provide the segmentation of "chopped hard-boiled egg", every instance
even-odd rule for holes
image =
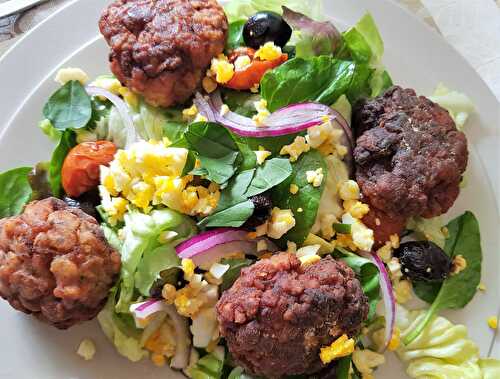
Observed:
[[[127,150],[119,150],[109,167],[101,166],[101,183],[100,190],[103,208],[110,218],[112,224],[122,220],[128,205],[133,205],[147,213],[156,205],[165,205],[172,209],[191,216],[200,215],[205,216],[209,214],[216,208],[220,196],[219,185],[212,184],[208,187],[189,185],[193,177],[189,176],[182,177],[182,172],[187,159],[188,150],[183,148],[176,148],[168,147],[168,141],[156,142],[141,141],[134,144]]]
[[[223,84],[227,83],[233,78],[234,74],[234,70],[235,68],[233,64],[229,62],[228,58],[223,54],[219,54],[217,57],[212,59],[210,71],[215,78],[216,82]]]
[[[259,150],[254,152],[256,155],[256,160],[258,165],[262,165],[268,157],[269,157],[273,154],[269,151],[268,151],[261,147],[259,147]]]
[[[367,227],[359,220],[354,218],[350,213],[347,213],[342,216],[342,223],[351,225],[351,234],[352,240],[354,244],[358,248],[364,251],[371,251],[374,243],[374,235],[373,231]]]
[[[234,66],[237,71],[241,71],[246,69],[247,67],[251,65],[251,58],[247,55],[243,55],[238,57],[237,57],[234,63]]]
[[[282,54],[282,51],[280,47],[275,45],[274,42],[270,41],[271,42],[267,42],[257,50],[255,54],[255,58],[259,58],[261,60],[271,61],[280,58]]]
[[[348,180],[340,184],[339,189],[339,194],[341,199],[345,201],[350,200],[358,200],[360,196],[360,190],[358,185],[356,181],[352,180]]]
[[[307,143],[305,137],[299,136],[295,138],[294,142],[288,145],[283,146],[280,152],[280,155],[288,155],[290,156],[289,160],[292,162],[298,161],[297,160],[301,154],[310,151],[311,146]]]
[[[394,293],[396,300],[399,304],[404,304],[408,302],[412,297],[412,286],[410,281],[406,280],[400,280],[394,283],[393,282]]]
[[[88,82],[89,78],[85,72],[79,68],[62,68],[56,73],[55,81],[62,85],[63,85],[70,81],[78,81],[83,85]]]
[[[306,176],[307,182],[311,184],[315,187],[317,187],[321,186],[324,177],[323,170],[322,168],[319,168],[315,170],[311,170],[306,172]]]
[[[264,125],[266,120],[270,115],[271,114],[267,108],[267,101],[263,99],[259,101],[254,102],[255,109],[256,109],[258,113],[254,116],[253,115],[253,120],[256,124],[258,126],[262,126]]]
[[[276,207],[272,210],[270,219],[268,222],[267,235],[275,240],[280,238],[295,226],[296,221],[292,212],[290,209],[282,210]]]
[[[352,354],[352,360],[354,364],[358,370],[362,375],[368,375],[373,373],[373,369],[385,363],[385,359],[384,355],[375,352],[368,349],[360,350],[362,349],[356,349]]]
[[[289,190],[291,194],[297,194],[299,190],[299,188],[296,184],[292,183]]]
[[[320,353],[320,358],[323,363],[327,364],[331,362],[335,359],[343,357],[350,355],[354,351],[355,343],[354,339],[350,338],[345,334],[344,334],[337,339],[329,346],[321,348]]]
[[[190,330],[193,336],[193,346],[199,348],[207,348],[210,343],[214,340],[214,336],[218,336],[216,332],[218,329],[217,317],[215,307],[211,307],[200,310],[195,316],[192,317],[192,325],[190,326]]]
[[[77,350],[77,354],[87,361],[92,360],[96,352],[96,348],[94,342],[88,338],[84,338],[86,339],[82,340]]]

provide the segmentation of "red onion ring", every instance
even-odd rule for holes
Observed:
[[[363,252],[360,254],[371,260],[377,267],[380,273],[380,284],[385,311],[385,323],[386,321],[385,331],[383,351],[387,348],[392,338],[395,329],[396,313],[396,302],[390,277],[385,265],[378,255],[374,252]]]
[[[86,86],[87,93],[91,96],[96,96],[103,97],[109,100],[116,108],[121,117],[127,132],[127,139],[125,148],[127,148],[132,144],[138,141],[139,139],[136,132],[134,123],[129,113],[129,109],[125,102],[120,97],[115,95],[109,91],[105,89],[99,87],[91,86]]]

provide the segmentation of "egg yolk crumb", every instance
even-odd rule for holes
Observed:
[[[350,338],[345,334],[343,334],[329,346],[321,348],[320,353],[320,358],[323,363],[327,364],[331,362],[335,359],[347,356],[353,353],[354,349],[355,343],[354,339]]]

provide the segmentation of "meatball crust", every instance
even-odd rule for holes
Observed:
[[[312,265],[304,267],[294,254],[280,253],[244,269],[232,287],[223,293],[217,305],[217,311],[221,334],[226,339],[228,347],[235,361],[250,373],[270,378],[277,378],[290,375],[313,374],[325,367],[319,359],[320,348],[330,344],[344,333],[352,337],[360,331],[362,322],[368,317],[368,301],[353,271],[344,263],[327,257]]]
[[[214,0],[116,0],[104,11],[99,22],[100,30],[111,49],[110,58],[111,70],[120,81],[129,88],[145,97],[151,105],[167,107],[176,104],[184,103],[194,92],[200,83],[204,72],[213,57],[223,52],[227,35],[228,22],[222,7]]]
[[[108,245],[102,231],[94,218],[77,208],[68,207],[63,201],[53,198],[29,203],[21,215],[0,220],[0,295],[16,309],[35,316],[39,319],[60,329],[65,329],[80,322],[94,318],[104,305],[109,291],[118,275],[120,268],[120,255]]]
[[[357,135],[356,147],[354,153],[356,168],[356,178],[364,196],[371,206],[383,211],[391,217],[404,217],[421,216],[429,218],[445,213],[453,204],[459,193],[459,184],[467,165],[468,155],[466,136],[456,129],[455,123],[447,111],[423,96],[417,96],[414,90],[394,86],[381,96],[372,100],[362,101],[356,108],[354,114],[354,125]]]

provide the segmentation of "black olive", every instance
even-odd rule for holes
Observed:
[[[263,193],[250,198],[254,205],[254,211],[252,215],[246,222],[243,227],[251,229],[263,224],[268,218],[271,212],[273,206],[270,194],[268,193]]]
[[[96,208],[100,203],[100,199],[99,194],[97,189],[95,189],[85,193],[76,199],[66,196],[63,199],[68,206],[73,207],[80,208],[84,212],[100,221],[102,221],[97,211],[96,212]]]
[[[442,249],[434,243],[429,241],[414,241],[401,244],[399,248],[395,250],[394,255],[400,260],[402,274],[413,281],[438,282],[445,280],[450,272],[452,265],[452,261]]]
[[[284,47],[290,39],[292,34],[292,29],[280,15],[274,12],[266,11],[257,13],[248,19],[243,30],[243,36],[246,45],[252,48],[257,49],[267,42],[272,41],[276,46]]]

